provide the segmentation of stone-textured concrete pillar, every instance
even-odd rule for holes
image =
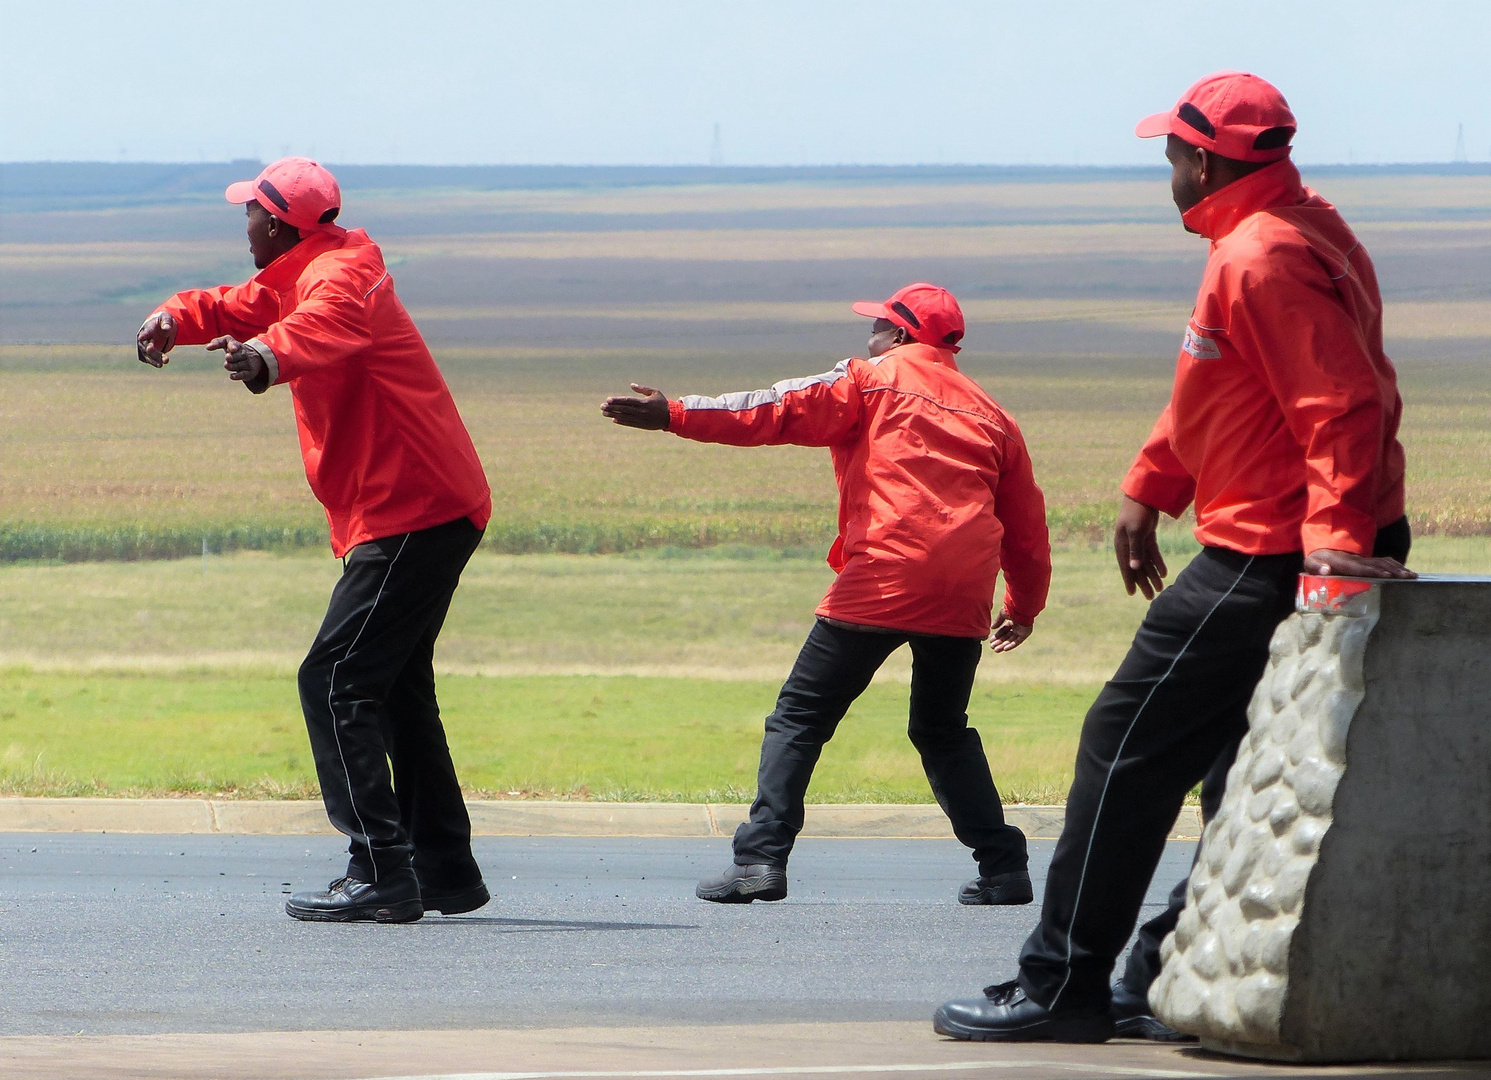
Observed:
[[[1212,1049],[1260,1058],[1323,1061],[1491,1057],[1491,579],[1429,577],[1410,583],[1303,577],[1298,612],[1281,625],[1272,642],[1270,662],[1249,706],[1250,733],[1242,742],[1217,818],[1206,828],[1183,915],[1162,949],[1164,967],[1149,996],[1158,1017]]]

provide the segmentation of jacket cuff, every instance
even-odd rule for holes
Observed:
[[[681,432],[684,420],[685,410],[680,400],[670,399],[668,403],[669,409],[669,418],[666,430],[677,433]]]
[[[245,382],[245,386],[252,392],[256,394],[262,394],[271,386],[277,384],[279,380],[279,362],[272,349],[261,338],[255,337],[243,344],[254,349],[262,358],[266,367],[266,377],[259,379]]]
[[[1179,518],[1190,504],[1192,496],[1192,486],[1188,478],[1183,481],[1136,467],[1125,478],[1119,487],[1122,493],[1143,504],[1161,511],[1173,518]]]
[[[1016,623],[1023,626],[1033,626],[1040,612],[1029,612],[1016,607],[1007,593],[1002,609]]]
[[[1375,528],[1370,538],[1366,539],[1341,529],[1333,529],[1326,526],[1305,524],[1301,530],[1301,548],[1307,555],[1314,551],[1324,549],[1335,550],[1368,557],[1372,555],[1375,544]]]

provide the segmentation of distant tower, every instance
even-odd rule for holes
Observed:
[[[1463,122],[1457,125],[1457,136],[1453,160],[1457,163],[1462,163],[1468,160],[1465,142]]]
[[[718,167],[723,165],[723,149],[721,127],[720,123],[714,123],[713,128],[713,133],[709,161],[711,166]]]

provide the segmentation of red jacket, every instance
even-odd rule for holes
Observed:
[[[177,344],[202,344],[224,333],[253,344],[270,366],[269,382],[290,384],[307,478],[328,516],[333,552],[339,557],[360,543],[469,517],[481,529],[491,516],[490,492],[479,458],[438,367],[395,291],[380,250],[362,230],[316,231],[244,284],[178,293],[160,307],[179,322]]]
[[[972,380],[959,372],[950,351],[914,343],[896,347],[874,360],[848,359],[823,375],[781,382],[769,389],[714,398],[692,396],[670,402],[669,430],[689,439],[736,445],[793,444],[830,447],[840,492],[839,533],[827,559],[838,575],[816,613],[842,622],[934,635],[982,639],[990,633],[994,579],[1003,566],[1006,580],[1006,608],[1017,623],[1030,625],[1045,606],[1051,570],[1044,502],[1018,425]]]
[[[1401,408],[1394,369],[1382,347],[1382,303],[1370,257],[1334,207],[1302,184],[1296,167],[1286,158],[1222,188],[1183,215],[1187,227],[1212,240],[1210,256],[1179,356],[1172,398],[1121,487],[1132,498],[1176,517],[1195,501],[1198,541],[1248,554],[1275,554],[1326,548],[1370,555],[1377,528],[1404,515],[1404,451],[1397,437]]]

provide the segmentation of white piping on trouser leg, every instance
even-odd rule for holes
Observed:
[[[1182,657],[1215,612],[1245,577],[1255,558],[1250,556],[1239,575],[1203,618],[1164,673],[1145,697],[1117,749],[1103,786],[1095,813],[1072,911],[1067,929],[1066,974],[1048,1008],[1054,1010],[1070,979],[1073,947],[1072,934],[1077,918],[1091,852],[1111,778],[1127,742],[1153,695],[1168,678]]]
[[[352,781],[340,740],[334,703],[334,691],[337,668],[350,656],[376,609],[393,570],[407,543],[409,534],[405,534],[404,539],[389,566],[373,603],[362,625],[342,658],[333,664],[328,693],[328,707],[332,719],[333,733],[347,782],[349,800],[361,831],[363,841],[369,852],[369,860],[372,865],[375,885],[379,878],[377,863],[371,848],[371,842],[360,814],[355,804]]]

